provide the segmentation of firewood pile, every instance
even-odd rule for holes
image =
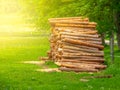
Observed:
[[[106,65],[104,65],[104,53],[103,51],[104,47],[102,44],[101,38],[96,29],[96,25],[98,25],[94,22],[90,22],[88,18],[74,17],[70,17],[66,18],[53,18],[49,19],[49,21],[52,27],[51,30],[50,45],[51,50],[48,53],[49,60],[50,59],[55,60],[53,61],[61,67],[59,69],[62,71],[67,71],[84,72],[96,72],[102,70],[106,68]]]

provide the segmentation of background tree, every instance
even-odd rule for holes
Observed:
[[[24,8],[23,7],[24,14],[26,11],[26,16],[31,18],[28,18],[28,21],[32,23],[34,22],[36,27],[37,27],[37,30],[45,30],[49,29],[48,19],[54,17],[63,17],[78,16],[89,17],[91,21],[94,21],[98,23],[97,28],[102,37],[103,44],[105,43],[105,39],[104,39],[106,36],[109,37],[112,35],[112,32],[116,32],[117,34],[118,47],[120,48],[120,14],[119,16],[120,10],[120,4],[119,0],[89,0],[91,1],[85,0],[48,0],[28,0],[22,1],[20,0]]]

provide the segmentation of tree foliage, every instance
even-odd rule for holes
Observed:
[[[117,30],[115,24],[114,15],[114,11],[119,11],[120,5],[120,4],[119,0],[86,0],[24,0],[26,1],[21,1],[24,8],[23,11],[27,13],[27,16],[31,17],[31,22],[34,22],[37,27],[39,27],[39,29],[47,29],[49,26],[48,22],[48,18],[57,17],[61,17],[78,16],[89,17],[91,21],[94,21],[98,23],[98,25],[97,29],[98,29],[100,33],[107,33],[105,34],[110,35],[112,31],[116,31]]]

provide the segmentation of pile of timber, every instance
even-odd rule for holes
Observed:
[[[50,45],[51,50],[48,53],[49,58],[53,60],[61,67],[59,69],[62,71],[67,71],[84,72],[96,72],[102,70],[106,68],[106,65],[104,65],[104,53],[103,51],[104,47],[102,44],[101,38],[96,29],[96,25],[98,25],[94,22],[90,22],[88,18],[74,17],[70,17],[66,18],[53,18],[49,19],[49,21],[52,27],[51,30]]]

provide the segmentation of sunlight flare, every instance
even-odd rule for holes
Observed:
[[[21,12],[22,7],[20,5],[18,1],[19,0],[0,0],[0,34],[4,34],[13,33],[18,32],[16,33],[21,32],[31,31],[34,30],[30,28],[32,27],[29,27],[29,24],[26,24],[26,22],[24,18],[24,14],[22,13]]]

